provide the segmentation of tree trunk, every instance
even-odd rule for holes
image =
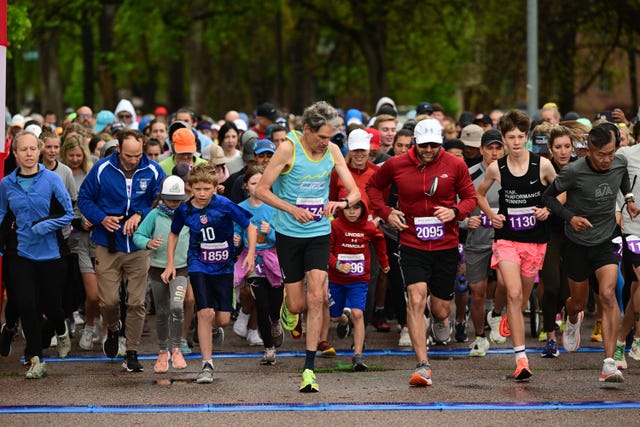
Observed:
[[[100,47],[99,60],[97,71],[99,90],[99,101],[102,108],[105,108],[113,111],[117,104],[115,85],[115,77],[112,68],[106,59],[113,50],[113,37],[114,17],[117,10],[117,5],[103,0],[103,5],[102,12],[100,16],[99,27],[100,31],[99,36],[99,43]]]
[[[38,45],[40,58],[39,62],[40,72],[40,80],[42,91],[42,113],[50,110],[54,112],[58,118],[62,118],[64,113],[63,96],[63,83],[58,62],[58,37],[53,31],[44,37],[38,37],[39,41]]]
[[[83,103],[88,106],[94,109],[95,96],[94,92],[95,76],[93,59],[94,61],[94,54],[93,29],[87,11],[83,9],[82,17],[81,32],[83,64]]]

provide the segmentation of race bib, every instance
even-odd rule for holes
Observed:
[[[444,238],[444,223],[435,217],[416,217],[414,220],[415,227],[417,236],[420,240],[425,241],[438,240]]]
[[[616,249],[615,254],[617,258],[621,261],[623,257],[622,255],[623,243],[622,237],[618,236],[611,240],[614,245],[616,245]]]
[[[523,208],[508,208],[508,214],[510,226],[512,230],[516,231],[520,231],[533,229],[536,225],[537,221],[534,215],[533,207],[525,207]]]
[[[640,237],[639,237],[635,235],[629,235],[627,236],[626,237],[627,247],[629,251],[635,254],[640,254]]]
[[[230,259],[230,254],[228,242],[224,242],[206,243],[200,243],[200,261],[204,263],[211,264],[216,264],[225,263]]]
[[[338,261],[341,263],[348,263],[351,265],[351,269],[348,275],[355,276],[359,276],[364,274],[365,263],[365,259],[364,254],[338,254]]]
[[[314,215],[314,220],[319,221],[322,217],[324,206],[324,198],[296,198],[296,206],[309,211]]]
[[[492,222],[490,218],[486,216],[484,212],[481,212],[481,216],[480,220],[481,222],[481,226],[487,228],[492,228],[493,226]],[[497,213],[499,209],[495,208],[491,208],[491,209],[493,213]]]

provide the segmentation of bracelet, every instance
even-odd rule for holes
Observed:
[[[347,203],[346,204],[345,210],[346,209],[348,209],[350,205],[349,202],[348,198],[343,198],[338,201],[343,202]]]

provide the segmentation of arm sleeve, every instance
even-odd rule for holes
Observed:
[[[96,201],[99,198],[100,192],[99,184],[97,180],[97,168],[93,167],[86,176],[80,188],[78,195],[78,207],[83,216],[95,227],[102,227],[101,223],[107,215],[97,204]]]
[[[459,212],[458,216],[454,219],[461,220],[467,218],[472,211],[476,208],[477,202],[476,191],[470,176],[469,172],[464,163],[460,162],[459,171],[458,175],[460,178],[457,185],[458,186],[457,191],[459,200],[456,206]]]
[[[49,181],[49,185],[51,185],[52,197],[51,203],[58,202],[63,211],[63,214],[53,216],[33,224],[32,229],[35,234],[42,235],[62,228],[70,224],[73,218],[74,214],[70,196],[60,176],[53,174]]]
[[[384,197],[384,191],[393,183],[393,173],[392,162],[385,162],[369,179],[366,185],[366,192],[370,202],[373,212],[386,222],[392,210],[390,206],[386,205]]]
[[[155,227],[155,221],[157,217],[156,211],[152,210],[143,220],[134,234],[133,237],[134,244],[140,249],[146,250],[148,242],[152,240],[153,234]]]
[[[372,242],[375,249],[376,255],[382,268],[388,268],[389,264],[387,250],[385,239],[382,233],[376,228],[372,234]]]
[[[558,201],[557,196],[563,192],[558,190],[557,185],[558,179],[556,178],[547,189],[543,194],[542,201],[545,206],[551,210],[551,212],[563,218],[566,222],[570,222],[572,217],[576,215],[572,211],[567,208]]]

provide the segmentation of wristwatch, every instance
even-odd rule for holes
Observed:
[[[348,198],[342,198],[338,201],[343,202],[347,203],[346,204],[345,209],[349,208],[350,205],[349,202]]]
[[[455,215],[454,214],[454,219],[458,217],[459,213],[459,211],[457,207],[453,206],[449,208],[453,210]]]

